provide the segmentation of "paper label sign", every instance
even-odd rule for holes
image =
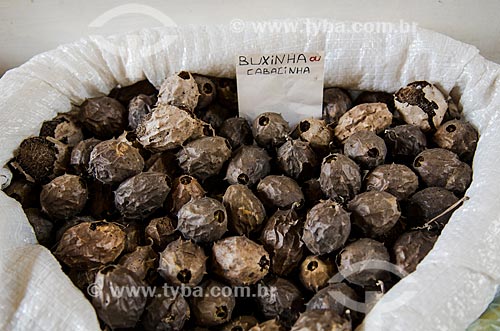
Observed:
[[[241,116],[252,120],[264,112],[273,112],[280,113],[292,126],[298,123],[301,119],[309,117],[321,117],[322,113],[323,88],[324,84],[324,51],[319,52],[239,55],[237,59],[236,70],[239,111]]]

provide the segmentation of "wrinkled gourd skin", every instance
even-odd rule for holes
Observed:
[[[437,87],[437,82],[414,81],[391,94],[385,91],[348,91],[335,87],[324,88],[322,118],[303,117],[296,124],[285,121],[286,109],[268,109],[253,119],[238,115],[238,92],[235,79],[213,77],[183,71],[172,74],[157,88],[147,81],[113,89],[109,95],[90,98],[69,112],[44,121],[37,136],[24,138],[8,166],[14,177],[4,193],[20,202],[39,242],[51,250],[78,289],[93,296],[92,302],[103,329],[194,331],[222,330],[227,331],[349,331],[357,328],[365,314],[352,305],[369,293],[375,296],[366,306],[368,310],[397,280],[386,268],[402,278],[415,270],[433,246],[455,209],[468,202],[465,192],[472,181],[472,160],[480,138],[477,129],[463,118],[457,105]],[[148,287],[163,295],[112,296],[113,286]],[[242,286],[250,291],[241,297],[227,290]],[[162,290],[164,284],[168,289],[193,289],[192,295]],[[97,293],[87,293],[90,284],[99,284]],[[222,297],[211,290],[223,291]]]

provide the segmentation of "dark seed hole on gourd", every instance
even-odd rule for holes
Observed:
[[[216,311],[215,313],[216,317],[223,320],[227,318],[228,314],[228,308],[225,306],[218,306],[217,308],[216,306]]]
[[[335,161],[337,160],[337,156],[332,154],[332,155],[327,156],[324,160],[324,163],[332,163],[330,162]]]
[[[260,271],[263,271],[269,268],[270,262],[266,256],[262,256],[258,264],[260,264],[259,265],[261,269]]]
[[[249,182],[249,178],[246,174],[242,173],[243,174],[240,174],[237,178],[238,183],[241,184],[245,185]]]
[[[421,166],[423,161],[424,161],[424,158],[421,156],[419,157],[415,160],[414,165],[415,167],[419,167]]]
[[[177,274],[177,278],[180,282],[184,284],[189,283],[189,280],[190,282],[192,276],[191,271],[187,269],[183,269]]]
[[[219,223],[223,223],[225,219],[224,212],[220,210],[218,210],[214,212],[214,220]]]
[[[190,176],[182,176],[180,179],[180,183],[183,185],[187,185],[191,183],[192,179]]]
[[[266,116],[262,116],[260,117],[258,122],[260,126],[265,126],[269,124],[269,118]]]
[[[186,80],[190,79],[190,75],[189,73],[185,71],[181,71],[178,75],[178,77],[180,77],[182,79]]]
[[[292,209],[297,210],[301,209],[304,206],[305,202],[302,198],[301,200],[297,201],[292,204]]]
[[[203,93],[207,94],[211,94],[213,91],[212,85],[208,83],[205,83],[202,87],[202,89]]]
[[[372,149],[369,149],[367,154],[369,155],[367,156],[374,158],[379,156],[379,152],[378,149],[374,148],[370,148]]]
[[[318,262],[316,261],[311,261],[307,266],[307,270],[312,271],[316,270],[318,267]]]
[[[301,123],[300,121],[299,127],[301,132],[307,132],[310,128],[310,123],[307,121],[302,121]]]

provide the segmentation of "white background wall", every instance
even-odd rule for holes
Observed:
[[[98,29],[88,25],[106,11],[128,3],[147,5],[166,15],[177,24],[200,24],[227,23],[236,18],[247,20],[290,17],[331,17],[343,20],[370,21],[398,21],[402,19],[443,33],[460,40],[477,46],[485,57],[500,63],[500,0],[329,0],[282,1],[262,0],[185,0],[181,1],[139,0],[132,1],[96,0],[73,1],[61,0],[0,0],[0,75],[6,70],[21,64],[34,55],[89,34],[106,34],[126,31],[143,27],[160,26],[161,23],[143,14],[125,14],[110,21]]]

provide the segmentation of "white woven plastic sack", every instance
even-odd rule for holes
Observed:
[[[500,66],[483,59],[475,48],[434,32],[421,29],[402,33],[361,33],[333,30],[316,32],[307,28],[317,20],[296,20],[298,28],[294,33],[263,32],[258,34],[249,24],[241,33],[231,32],[228,26],[182,27],[171,30],[154,29],[110,38],[87,38],[35,57],[24,65],[5,74],[0,83],[0,164],[5,164],[12,156],[14,150],[25,137],[37,134],[42,121],[69,110],[72,104],[79,104],[86,98],[107,94],[116,84],[127,85],[146,78],[158,86],[166,76],[182,69],[217,76],[233,77],[235,54],[242,53],[326,50],[325,81],[327,85],[356,89],[393,91],[414,80],[438,81],[446,92],[455,87],[466,116],[479,130],[481,135],[474,161],[474,178],[467,195],[471,198],[453,216],[434,248],[414,273],[404,279],[385,295],[366,318],[361,330],[463,330],[480,315],[494,296],[500,276],[500,151],[498,144],[500,140]],[[100,329],[91,305],[62,272],[59,264],[48,250],[38,245],[31,228],[18,203],[0,192],[0,330],[93,330]],[[4,169],[1,174],[3,182],[8,182],[10,174]],[[334,21],[323,21],[322,24],[341,24]]]

